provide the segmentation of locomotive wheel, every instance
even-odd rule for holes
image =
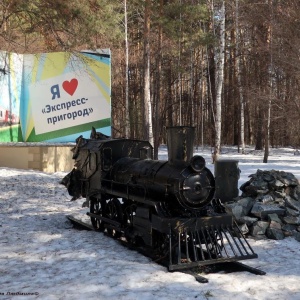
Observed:
[[[103,215],[103,210],[100,202],[98,199],[91,197],[90,200],[90,212],[94,214],[101,216]],[[103,231],[104,229],[104,225],[103,221],[100,220],[96,218],[91,217],[91,222],[93,226],[96,231]]]
[[[133,216],[135,215],[137,206],[135,205],[137,204],[132,203],[128,205],[127,205],[124,210],[124,216],[125,226],[132,226],[133,224]]]
[[[159,232],[154,230],[153,233],[153,237],[154,243],[153,248],[153,252],[155,259],[155,261],[163,265],[167,266],[170,262],[170,258],[172,258],[172,262],[174,263],[178,262],[178,254],[176,250],[178,245],[177,238],[174,234],[169,235],[169,234]],[[172,248],[170,250],[170,241],[171,243]]]
[[[119,201],[117,198],[113,198],[106,203],[105,212],[105,216],[110,219],[119,222],[121,225],[123,218],[123,214],[120,202]],[[121,236],[121,232],[114,229],[108,227],[107,229],[107,233],[111,236],[115,238],[117,238]]]
[[[162,233],[155,231],[153,233],[154,247],[154,251],[157,256],[157,260],[163,260],[168,258],[167,255],[169,255],[169,238],[167,234]]]
[[[136,212],[136,208],[137,208],[136,204],[129,200],[126,199],[122,201],[125,201],[124,214],[124,223],[125,231],[124,231],[127,242],[128,242],[131,244],[136,244],[136,238],[134,233],[133,224],[133,218]]]
[[[215,257],[217,257],[219,256],[221,251],[222,251],[224,247],[223,246],[222,237],[219,233],[215,232],[210,234],[214,237],[212,238],[214,239],[210,240],[209,250],[213,253]]]

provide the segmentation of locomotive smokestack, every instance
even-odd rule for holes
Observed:
[[[189,163],[193,155],[193,151],[195,132],[195,127],[185,126],[178,126],[176,127],[167,127],[167,138],[168,156],[168,160],[170,164],[175,164],[179,162],[184,162]]]

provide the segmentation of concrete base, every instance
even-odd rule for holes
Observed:
[[[58,172],[60,171],[65,172],[69,172],[73,169],[74,165],[74,161],[72,158],[72,154],[71,149],[76,145],[68,144],[67,145],[61,144],[50,144],[28,143],[4,143],[0,145],[0,167],[4,167],[22,169],[29,169],[41,171],[49,173]]]

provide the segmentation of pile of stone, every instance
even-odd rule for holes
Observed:
[[[296,177],[291,173],[273,170],[269,171],[258,170],[255,174],[250,175],[250,180],[243,184],[240,188],[242,195],[237,198],[233,202],[225,204],[226,211],[232,214],[239,225],[241,230],[245,235],[249,235],[256,238],[267,238],[279,240],[292,235],[296,240],[300,242],[300,184]]]

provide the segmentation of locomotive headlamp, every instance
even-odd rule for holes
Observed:
[[[205,168],[205,164],[206,164],[205,160],[202,156],[198,155],[196,155],[192,157],[190,161],[190,165],[192,169],[196,172],[200,172]]]

